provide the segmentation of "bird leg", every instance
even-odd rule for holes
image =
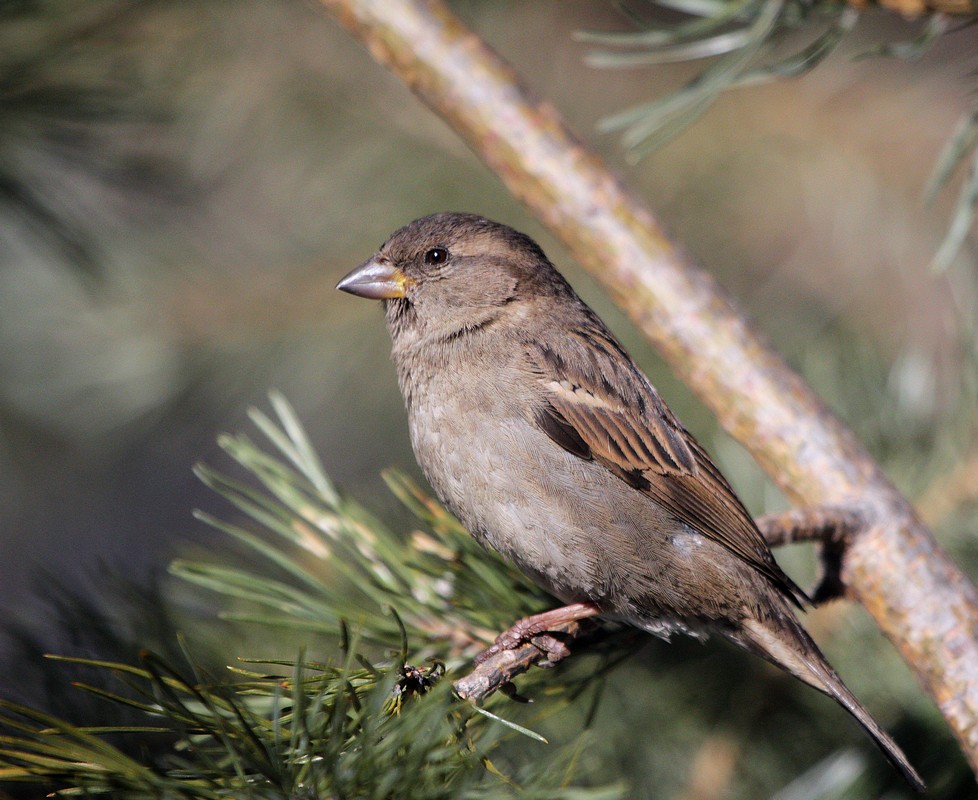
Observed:
[[[529,642],[545,653],[548,665],[552,665],[569,655],[570,651],[561,638],[561,633],[556,629],[567,624],[599,615],[600,611],[595,604],[586,602],[572,604],[518,620],[515,624],[496,638],[494,644],[474,658],[477,666],[498,653],[509,650],[513,650]]]

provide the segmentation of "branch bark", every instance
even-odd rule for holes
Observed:
[[[437,0],[322,0],[347,29],[457,132],[518,198],[564,242],[580,262],[596,277],[666,358],[680,377],[712,408],[725,428],[746,447],[794,503],[802,506],[839,505],[859,513],[866,523],[843,551],[842,576],[849,594],[864,605],[936,701],[974,770],[978,773],[978,592],[935,543],[933,536],[852,433],[746,321],[711,277],[669,236],[642,201],[572,134],[553,107],[534,98],[511,68]]]

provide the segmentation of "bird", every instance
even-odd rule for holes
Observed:
[[[666,639],[676,632],[701,637],[714,631],[836,700],[855,719],[914,790],[922,791],[925,783],[896,744],[842,681],[795,615],[811,601],[779,566],[748,511],[710,456],[670,410],[651,383],[595,312],[582,300],[530,236],[474,213],[444,212],[422,217],[395,231],[373,256],[342,278],[336,288],[359,297],[382,301],[415,458],[437,496],[482,545],[496,550],[566,606],[527,618],[497,639],[495,649],[515,646],[559,623],[596,616],[625,623]]]

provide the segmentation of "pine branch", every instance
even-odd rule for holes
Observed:
[[[865,606],[937,703],[973,767],[978,769],[978,594],[854,435],[748,324],[719,287],[664,230],[650,210],[571,132],[552,106],[530,96],[518,75],[437,0],[322,0],[324,4],[381,62],[407,83],[418,96],[449,123],[522,202],[569,247],[670,362],[677,374],[714,410],[723,426],[741,441],[793,501],[803,506],[840,505],[859,512],[867,524],[845,549],[841,572],[850,594]]]
[[[631,16],[638,30],[619,32],[582,31],[575,38],[601,47],[585,56],[587,64],[600,69],[626,69],[672,62],[712,61],[679,90],[612,115],[598,124],[601,131],[622,131],[621,140],[632,160],[638,161],[685,130],[725,91],[778,79],[795,78],[812,70],[832,54],[856,27],[867,0],[815,4],[793,0],[737,0],[705,3],[701,0],[653,0],[648,5],[669,8],[690,18],[672,26]],[[946,270],[961,252],[978,213],[978,157],[975,152],[975,139],[978,134],[978,105],[949,138],[925,193],[928,200],[946,185],[957,168],[971,157],[973,164],[963,184],[947,233],[931,264],[934,271]],[[934,3],[927,0],[883,0],[878,4],[911,19],[927,15],[910,41],[890,41],[855,58],[898,58],[909,61],[920,59],[937,41],[974,23],[974,19],[954,26],[950,14],[976,16],[978,7],[973,0]],[[810,36],[806,45],[788,55],[769,61],[769,51],[775,49],[787,31],[802,30]]]
[[[493,636],[487,626],[537,607],[549,599],[496,557],[478,546],[448,513],[401,475],[387,476],[393,489],[430,529],[406,539],[390,532],[333,488],[290,407],[280,395],[273,395],[276,420],[254,410],[251,418],[269,441],[261,447],[244,436],[221,437],[225,451],[259,483],[236,481],[203,466],[197,474],[249,518],[256,531],[208,517],[204,519],[251,549],[259,561],[250,568],[186,562],[175,563],[173,572],[251,609],[232,616],[259,621],[274,629],[300,628],[334,636],[340,658],[336,663],[306,659],[246,660],[220,679],[208,674],[188,656],[181,667],[145,651],[137,665],[75,658],[58,659],[110,673],[122,688],[78,684],[79,689],[145,717],[145,724],[85,727],[22,705],[0,701],[0,784],[32,783],[67,795],[200,798],[386,797],[419,800],[537,796],[561,800],[611,800],[624,794],[620,785],[579,788],[570,781],[575,748],[548,748],[530,762],[511,765],[499,746],[514,732],[545,743],[544,737],[486,709],[461,701],[444,678],[446,663],[461,664]],[[570,702],[587,677],[565,673],[555,703]],[[105,737],[122,733],[147,758],[125,754]],[[400,642],[392,657],[370,659],[360,646],[389,647]],[[338,570],[349,580],[336,581]]]

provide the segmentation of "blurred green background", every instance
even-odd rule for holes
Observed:
[[[166,577],[169,559],[225,545],[190,517],[193,508],[222,508],[190,473],[195,461],[223,462],[214,442],[219,432],[244,427],[244,411],[276,387],[293,403],[336,482],[397,526],[402,513],[378,476],[390,464],[416,473],[379,309],[333,291],[334,282],[409,219],[443,209],[479,212],[529,232],[617,332],[680,416],[714,454],[754,513],[784,508],[784,499],[562,250],[444,125],[315,4],[268,0],[22,2],[0,6],[0,578],[2,694],[50,705],[56,681],[35,662],[41,649],[101,656],[114,638],[137,646],[214,618],[218,602]],[[594,133],[600,118],[682,85],[697,69],[685,64],[610,73],[586,67],[574,30],[628,28],[612,3],[542,0],[535,2],[455,2],[456,11],[521,71],[534,90],[562,110],[572,127],[649,199],[664,221],[868,445],[966,571],[977,578],[978,422],[974,243],[944,275],[926,270],[949,222],[954,190],[927,207],[920,199],[928,174],[974,89],[978,28],[947,36],[917,62],[850,57],[884,41],[912,37],[919,28],[888,15],[869,13],[840,53],[802,79],[729,92],[695,125],[638,165],[629,165],[616,138]],[[651,643],[610,682],[583,767],[598,780],[622,772],[635,782],[635,797],[750,797],[761,785],[771,791],[838,750],[899,797],[904,791],[835,705],[717,643]],[[809,614],[806,623],[857,695],[891,728],[940,797],[975,796],[965,765],[933,706],[861,609],[838,603]],[[260,635],[207,625],[210,649],[227,661]],[[778,556],[796,578],[812,580],[811,552],[801,547]],[[778,797],[814,797],[807,783]]]

